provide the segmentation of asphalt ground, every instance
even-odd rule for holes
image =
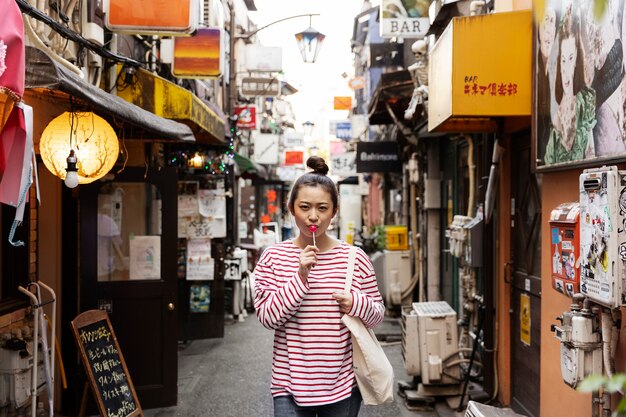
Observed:
[[[145,410],[145,417],[199,416],[207,417],[273,417],[272,399],[269,388],[270,381],[273,332],[262,327],[252,313],[242,321],[227,320],[224,338],[193,341],[179,346],[178,405],[173,407]],[[362,406],[359,417],[463,417],[465,413],[452,411],[442,400],[422,411],[410,410],[401,396],[396,395],[394,403],[378,406]],[[387,319],[375,330],[393,366],[397,381],[412,379],[405,372],[401,354],[400,327],[398,319]]]

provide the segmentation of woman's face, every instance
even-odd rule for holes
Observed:
[[[302,234],[307,237],[312,237],[312,233],[309,229],[309,226],[313,225],[317,226],[316,236],[325,233],[330,224],[335,212],[330,193],[320,186],[308,186],[304,185],[298,191],[297,198],[295,199],[292,214],[295,219],[296,225]]]
[[[573,93],[573,84],[577,53],[575,39],[574,35],[564,39],[561,41],[561,57],[560,68],[563,91],[565,92]]]
[[[554,9],[550,7],[548,7],[545,12],[544,16],[539,26],[540,50],[543,57],[547,59],[550,54],[550,51],[554,42],[556,31],[556,13]]]

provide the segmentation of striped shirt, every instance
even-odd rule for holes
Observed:
[[[255,269],[255,306],[258,319],[266,328],[275,330],[273,352],[271,391],[273,396],[292,395],[295,402],[301,406],[314,406],[334,403],[350,397],[352,388],[355,383],[352,367],[352,348],[350,332],[340,321],[342,315],[339,305],[331,293],[344,290],[350,245],[344,242],[328,251],[317,253],[317,264],[311,270],[305,285],[299,277],[299,257],[302,250],[289,240],[265,249]],[[351,292],[354,304],[349,314],[361,318],[366,327],[373,328],[383,320],[385,308],[377,287],[377,282],[371,261],[361,249],[357,249]]]

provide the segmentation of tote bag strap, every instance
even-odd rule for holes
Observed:
[[[354,246],[350,246],[349,252],[347,269],[345,285],[345,292],[347,293],[350,291],[352,284],[354,268],[355,264],[356,252],[357,248]]]

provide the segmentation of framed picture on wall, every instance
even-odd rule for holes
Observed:
[[[534,109],[534,137],[533,144],[536,167],[539,171],[596,165],[608,161],[626,161],[626,131],[625,126],[626,86],[624,40],[626,36],[626,9],[622,0],[606,0],[606,9],[600,18],[594,17],[594,0],[569,1],[546,0],[544,13],[537,13],[541,18],[534,30],[534,64],[535,96],[533,101]]]

